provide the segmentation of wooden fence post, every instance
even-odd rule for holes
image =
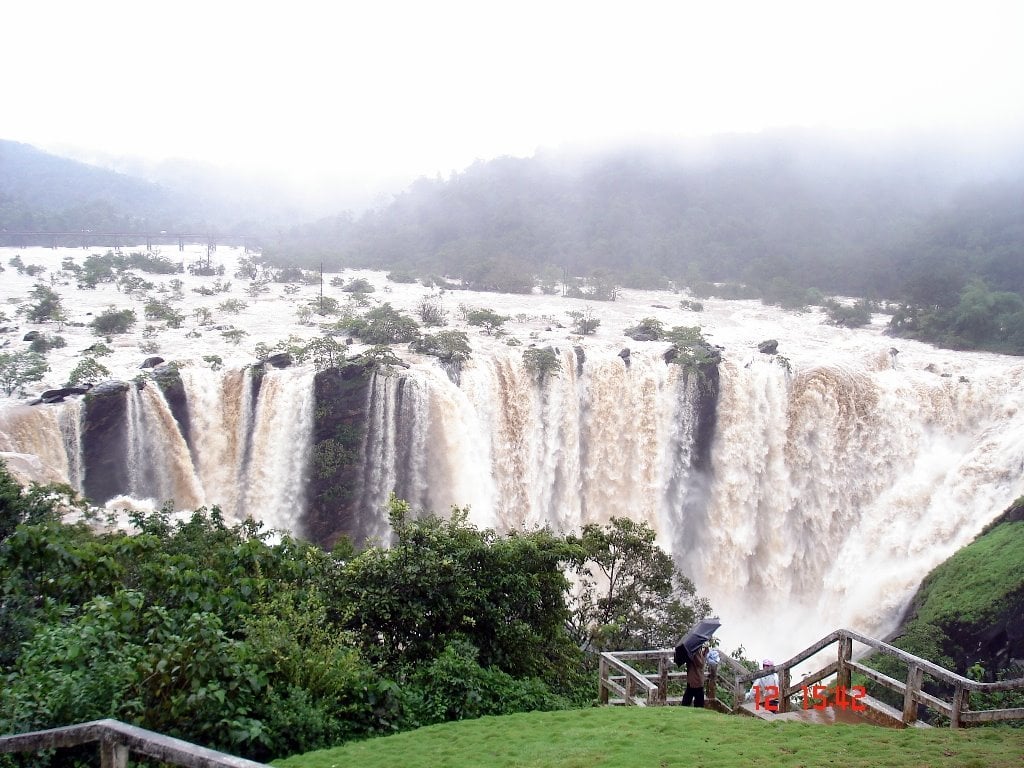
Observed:
[[[608,688],[606,684],[608,677],[608,665],[606,660],[603,655],[599,657],[599,702],[603,705],[607,705],[609,700]]]
[[[919,666],[915,664],[909,664],[904,701],[902,722],[907,725],[915,723],[917,719],[917,707],[916,694],[920,692],[923,678],[923,669]]]
[[[712,701],[717,701],[717,681],[718,665],[709,665],[705,686],[707,698]]]
[[[658,690],[659,704],[663,705],[667,704],[667,697],[668,675],[669,671],[668,666],[668,657],[662,654],[659,658],[659,675]]]
[[[791,671],[789,667],[784,667],[779,676],[779,689],[778,712],[783,713],[790,711],[790,702],[789,697],[786,693],[791,685]]]
[[[970,691],[963,687],[957,686],[953,694],[950,721],[950,728],[958,728],[962,726],[961,713],[969,710]]]
[[[844,688],[849,692],[852,680],[852,669],[848,666],[852,656],[852,638],[841,633],[838,643],[837,675],[836,686]]]
[[[102,738],[100,741],[100,746],[101,768],[127,768],[129,749],[127,745],[112,740],[108,738]]]

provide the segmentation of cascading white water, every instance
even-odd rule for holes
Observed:
[[[82,491],[84,480],[84,469],[82,461],[82,420],[83,414],[82,401],[76,398],[66,402],[65,406],[56,412],[67,463],[67,472],[68,484],[77,491]]]
[[[126,461],[128,484],[111,503],[118,508],[153,508],[169,500],[180,512],[217,504],[230,521],[252,517],[277,530],[297,530],[305,507],[305,492],[313,422],[313,370],[306,368],[265,371],[258,396],[254,398],[252,371],[240,368],[216,372],[197,366],[183,366],[180,370],[190,416],[187,441],[160,387],[150,380],[141,389],[132,384],[125,393]],[[28,479],[44,482],[66,482],[81,491],[83,478],[82,435],[82,402],[77,399],[54,405],[7,407],[0,414],[0,449],[10,466]]]
[[[541,385],[517,352],[482,356],[465,364],[458,387],[436,366],[420,366],[399,376],[377,376],[372,384],[366,444],[366,472],[361,504],[363,515],[377,515],[391,490],[422,510],[443,513],[452,505],[469,505],[474,524],[505,530],[546,525],[565,531],[618,515],[645,520],[660,531],[671,518],[669,499],[685,493],[685,469],[678,466],[678,456],[692,449],[692,428],[678,429],[678,423],[692,424],[692,386],[656,355],[636,355],[628,366],[616,355],[598,355],[584,362],[578,375],[575,354],[565,350],[558,355],[562,370]]]
[[[204,494],[193,468],[189,450],[160,388],[152,383],[140,389],[130,384],[127,393],[127,425],[129,493],[132,497],[154,499],[158,504],[170,500],[177,509],[194,509],[203,504]]]
[[[779,655],[794,651],[841,624],[876,632],[889,631],[924,574],[964,544],[1024,490],[1024,453],[1020,427],[1001,418],[1024,405],[1019,386],[1021,374],[948,378],[923,370],[877,370],[871,364],[816,366],[791,375],[764,359],[746,367],[723,364],[718,430],[713,447],[711,497],[702,517],[689,528],[698,534],[690,541],[677,541],[676,556],[721,613],[729,616],[728,638]]]
[[[1004,367],[966,379],[919,369],[895,368],[890,358],[874,354],[795,370],[770,356],[722,362],[720,395],[709,467],[694,467],[696,409],[700,379],[664,363],[659,354],[634,353],[628,366],[614,354],[589,354],[578,376],[572,353],[561,353],[562,372],[540,387],[517,353],[497,353],[467,362],[457,387],[435,366],[421,366],[376,384],[371,393],[370,463],[374,492],[363,499],[367,515],[393,490],[425,510],[444,512],[451,504],[470,505],[473,523],[505,530],[546,524],[562,532],[618,515],[649,522],[659,533],[659,540],[724,617],[723,638],[752,650],[784,656],[842,624],[877,633],[889,630],[924,573],[961,546],[1024,489],[1024,441],[1020,428],[1001,419],[1024,405],[1020,368],[1008,378]],[[419,462],[406,465],[412,445]]]
[[[56,482],[67,483],[80,490],[79,485],[74,485],[65,439],[64,427],[69,419],[61,416],[62,410],[75,408],[71,403],[64,403],[57,407],[33,407],[21,405],[5,408],[0,419],[0,452],[11,470],[26,480],[40,482]]]
[[[928,570],[961,546],[1024,491],[1024,367],[1017,358],[942,350],[885,336],[885,317],[857,331],[830,326],[819,310],[791,314],[756,302],[707,300],[701,314],[679,309],[678,294],[626,290],[617,302],[594,304],[602,319],[598,332],[582,339],[557,320],[586,305],[560,296],[510,296],[463,291],[439,300],[492,309],[510,317],[508,339],[486,336],[462,322],[474,348],[455,385],[435,360],[412,357],[411,369],[372,381],[361,486],[361,528],[382,541],[389,535],[383,507],[391,489],[420,508],[443,513],[453,504],[469,506],[472,523],[504,530],[541,524],[565,531],[620,515],[648,521],[722,617],[726,646],[781,656],[843,623],[868,632],[886,631]],[[276,527],[297,528],[312,440],[313,371],[308,367],[266,372],[257,397],[244,348],[225,346],[221,335],[165,328],[160,353],[181,361],[189,421],[188,451],[154,384],[133,396],[137,468],[146,478],[145,460],[165,464],[162,495],[184,482],[178,507],[219,504],[231,520],[250,514]],[[22,479],[81,483],[79,398],[30,408],[10,401],[0,407],[0,449]],[[624,329],[650,316],[669,326],[700,324],[705,337],[722,347],[721,387],[714,438],[695,467],[698,380],[661,360],[666,343],[625,341]],[[48,354],[51,372],[38,388],[61,387],[93,339],[84,312],[102,312],[116,297],[103,286],[74,294],[81,323],[63,329],[69,344]],[[308,337],[320,331],[294,322],[294,296],[254,300],[242,317],[251,342],[273,346],[286,331]],[[540,387],[521,363],[526,344],[557,347],[563,370]],[[425,294],[420,286],[387,284],[382,274],[359,272],[409,312]],[[138,373],[138,347],[125,338],[103,363],[126,379]],[[62,259],[80,252],[36,248],[22,257],[59,272]],[[793,367],[755,350],[765,339],[775,339]],[[217,355],[228,361],[228,369],[217,373],[197,361]],[[7,283],[27,294],[35,278],[10,274]],[[112,430],[107,465],[116,467],[121,437]],[[207,294],[186,290],[185,301],[200,306]],[[206,278],[185,274],[180,278],[197,289]],[[586,360],[578,369],[573,345],[584,347]],[[632,348],[628,367],[618,355],[624,343]],[[146,506],[142,499],[120,498],[115,504]]]
[[[311,369],[289,368],[282,370],[269,369],[263,374],[252,428],[251,447],[246,465],[243,510],[245,515],[262,522],[273,529],[297,531],[305,506],[305,492],[310,455],[314,405]]]
[[[207,367],[185,366],[180,371],[186,394],[189,412],[189,433],[195,471],[204,489],[206,498],[217,504],[230,519],[244,516],[242,506],[245,484],[245,476],[251,444],[253,405],[253,390],[251,370],[242,368],[216,372]]]

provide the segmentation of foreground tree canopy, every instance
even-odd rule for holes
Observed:
[[[26,494],[0,465],[0,717],[0,732],[12,733],[112,717],[237,754],[263,760],[445,720],[587,704],[595,696],[593,649],[610,649],[656,639],[674,641],[706,607],[654,543],[653,531],[643,525],[617,519],[606,528],[588,526],[581,536],[558,536],[546,530],[501,535],[469,525],[466,510],[415,518],[406,503],[393,499],[390,512],[396,542],[389,548],[371,546],[358,553],[345,543],[329,553],[287,535],[269,534],[253,521],[228,526],[216,508],[198,510],[188,520],[174,521],[167,511],[131,514],[132,533],[99,527],[96,519],[66,524],[58,513],[71,489],[36,488]]]

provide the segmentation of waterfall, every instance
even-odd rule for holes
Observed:
[[[64,403],[63,407],[56,411],[57,418],[67,464],[67,481],[70,486],[79,492],[83,491],[84,475],[84,468],[82,460],[82,426],[83,410],[81,398],[75,398]]]
[[[69,464],[69,455],[65,441],[63,427],[65,423],[60,415],[65,408],[74,407],[70,402],[53,407],[10,406],[0,411],[0,452],[11,469],[26,480],[43,483],[54,482],[73,484]]]
[[[692,440],[692,385],[656,356],[636,356],[628,367],[618,355],[591,356],[578,376],[573,353],[559,352],[561,370],[540,383],[516,351],[479,357],[464,364],[458,387],[436,366],[419,366],[397,375],[375,377],[372,382],[364,452],[365,470],[361,499],[362,515],[377,515],[392,490],[420,510],[444,513],[452,505],[468,505],[473,523],[505,531],[546,525],[563,532],[618,515],[645,520],[659,531],[673,516],[673,504],[685,493]]]
[[[722,640],[755,652],[784,656],[842,624],[873,634],[890,630],[924,575],[969,540],[1024,491],[1024,366],[1008,358],[907,347],[897,366],[885,346],[866,344],[833,352],[821,345],[790,366],[769,355],[729,355],[721,362],[713,432],[706,435],[707,381],[663,360],[657,345],[640,345],[625,362],[609,345],[589,349],[581,363],[567,346],[557,353],[561,369],[541,382],[524,363],[521,350],[497,344],[465,361],[456,382],[432,359],[389,374],[373,373],[367,383],[365,413],[345,416],[364,428],[352,508],[343,510],[362,538],[387,542],[390,532],[384,508],[392,491],[420,512],[446,513],[452,505],[469,506],[471,523],[505,532],[544,525],[563,533],[619,515],[651,524],[664,547],[723,617]],[[158,385],[135,388],[107,399],[108,429],[123,424],[126,440],[111,440],[107,466],[127,466],[121,502],[173,499],[181,511],[217,503],[232,521],[248,516],[301,535],[317,407],[311,368],[223,370],[187,364],[180,369],[189,419],[187,443]],[[82,403],[74,400],[62,404],[0,408],[0,448],[25,478],[82,484]]]
[[[927,372],[837,365],[813,367],[791,375],[765,359],[744,367],[723,363],[710,499],[699,519],[686,524],[693,537],[677,541],[676,557],[719,612],[730,617],[728,635],[765,648],[794,651],[841,624],[883,633],[894,627],[908,598],[927,572],[965,544],[993,517],[1024,491],[1024,439],[1007,414],[1016,414],[1024,403],[1020,388],[1021,368],[1009,376],[980,372],[970,381]]]
[[[170,501],[176,509],[193,509],[203,505],[204,493],[193,467],[190,452],[159,386],[151,382],[142,387],[129,386],[127,394],[128,454],[129,495],[136,498],[150,498],[159,503]]]
[[[242,491],[245,497],[240,512],[277,530],[298,531],[305,504],[305,492],[313,422],[314,402],[311,370],[302,368],[291,368],[280,370],[269,368],[263,373],[251,431],[251,448],[246,463]]]
[[[251,442],[253,414],[253,383],[250,369],[240,368],[218,372],[206,367],[188,366],[180,370],[189,406],[191,446],[195,470],[205,491],[206,503],[217,504],[228,517],[236,519],[243,515],[242,503]]]
[[[371,386],[361,514],[375,515],[381,539],[388,530],[380,509],[392,490],[422,510],[444,513],[451,504],[470,505],[472,522],[504,531],[543,525],[565,532],[618,515],[652,524],[662,545],[727,621],[722,637],[775,655],[795,650],[843,623],[874,633],[891,630],[920,579],[1024,491],[1024,438],[1011,417],[1024,409],[1023,368],[978,370],[970,381],[921,369],[896,368],[876,355],[791,370],[770,356],[722,362],[716,424],[707,461],[698,463],[696,438],[702,380],[652,354],[634,352],[628,365],[611,352],[589,354],[578,373],[571,352],[560,353],[561,371],[540,384],[515,351],[499,351],[467,361],[457,386],[437,366],[419,365],[397,375],[377,378]]]

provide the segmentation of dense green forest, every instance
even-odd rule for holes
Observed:
[[[860,296],[876,309],[885,301],[895,316],[892,332],[961,348],[985,348],[1024,355],[1024,171],[1019,163],[985,173],[967,174],[950,158],[904,154],[869,155],[803,136],[728,141],[703,153],[638,148],[582,159],[542,156],[481,162],[447,179],[421,179],[383,208],[355,217],[346,214],[295,228],[265,247],[265,256],[277,264],[402,270],[430,280],[443,275],[477,289],[520,292],[549,287],[566,277],[592,298],[615,298],[611,285],[640,288],[677,287],[698,296],[758,298],[795,308],[822,303],[823,296]]]
[[[449,518],[417,517],[405,503],[393,499],[389,510],[395,540],[390,547],[371,545],[358,552],[345,541],[328,552],[285,534],[270,534],[254,521],[228,526],[215,507],[176,523],[166,511],[131,515],[132,531],[116,530],[89,513],[77,524],[60,522],[70,488],[36,486],[25,494],[0,463],[0,733],[16,733],[110,717],[233,753],[264,760],[428,724],[486,715],[581,706],[596,697],[596,650],[671,646],[709,607],[654,541],[654,530],[622,518],[563,537],[546,530],[501,535],[469,525],[466,510],[453,510]]]

